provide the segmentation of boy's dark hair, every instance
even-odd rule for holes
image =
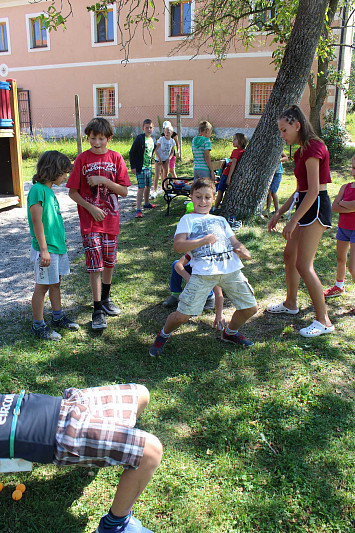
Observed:
[[[58,151],[52,150],[54,151],[47,151],[41,154],[38,160],[36,168],[36,172],[32,179],[33,184],[38,183],[44,184],[47,182],[55,182],[62,174],[70,172],[72,169],[72,165],[68,157]]]
[[[152,120],[148,118],[149,119],[145,119],[143,122],[143,125],[142,125],[144,128],[144,125],[149,124],[153,124],[153,121]]]
[[[84,131],[85,135],[89,136],[91,133],[96,136],[97,135],[104,135],[108,139],[113,136],[113,132],[112,127],[108,120],[104,118],[100,117],[96,117],[89,121]]]
[[[241,149],[245,149],[247,145],[248,141],[247,137],[242,133],[238,132],[234,134],[236,135],[235,136]]]
[[[212,130],[212,128],[213,128],[211,123],[207,121],[201,121],[199,124],[198,132],[201,133],[202,133],[208,130]]]
[[[210,188],[213,194],[215,194],[215,185],[213,181],[209,178],[198,178],[198,179],[194,181],[191,187],[190,195],[192,195],[194,191],[198,190],[202,188],[206,187]]]

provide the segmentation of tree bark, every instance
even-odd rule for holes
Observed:
[[[281,112],[292,104],[298,104],[305,88],[309,75],[323,26],[328,0],[300,0],[296,18],[279,72],[267,105],[248,146],[233,175],[231,186],[227,189],[223,212],[223,216],[233,216],[244,219],[262,210],[264,205],[268,189],[275,171],[279,163],[280,157],[284,144],[279,133],[277,121]]]

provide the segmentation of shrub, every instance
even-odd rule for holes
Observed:
[[[334,115],[332,111],[329,111],[323,116],[324,120],[324,124],[321,136],[328,148],[330,157],[330,164],[341,161],[345,149],[347,137],[347,133],[345,127],[336,119],[334,119]]]

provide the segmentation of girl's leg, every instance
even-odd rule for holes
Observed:
[[[279,209],[279,205],[277,193],[271,193],[272,198],[275,210],[275,212]],[[270,204],[271,206],[271,201]]]
[[[159,162],[155,162],[155,168],[154,185],[154,192],[156,192],[158,188],[159,178],[161,170],[161,165]]]
[[[34,292],[32,298],[32,309],[33,319],[37,321],[43,320],[43,314],[45,294],[46,294],[49,288],[49,285],[44,285],[36,283]]]
[[[169,162],[167,159],[162,165],[162,179],[161,184],[166,177],[167,179],[169,168]]]
[[[60,311],[61,309],[61,299],[60,286],[60,282],[56,284],[49,285],[49,298],[51,303],[52,311]]]
[[[355,243],[352,243],[350,247],[350,255],[348,268],[351,275],[353,279],[353,280],[355,284]]]
[[[337,248],[337,278],[335,278],[339,281],[343,281],[345,278],[347,258],[350,245],[350,242],[337,240],[336,246]],[[350,264],[349,262],[349,266],[350,268]]]
[[[297,256],[299,243],[299,227],[297,226],[290,240],[288,240],[284,250],[284,258],[286,278],[286,282],[287,292],[286,299],[283,303],[288,309],[295,310],[297,309],[297,295],[300,278],[300,275],[296,267]]]
[[[299,243],[296,267],[306,286],[314,307],[317,321],[327,327],[332,325],[328,315],[322,285],[314,269],[314,259],[319,242],[325,229],[317,220],[310,225],[299,228]]]
[[[271,206],[272,198],[271,192],[269,190],[268,193],[266,203],[266,207],[267,211],[269,211]]]

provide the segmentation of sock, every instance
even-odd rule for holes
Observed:
[[[101,301],[104,301],[108,299],[110,295],[110,292],[111,284],[106,284],[102,283],[102,290]]]
[[[61,319],[64,314],[61,308],[60,310],[56,311],[52,310],[53,318],[54,320],[58,320]]]
[[[167,334],[166,332],[165,334],[164,328],[165,327],[163,327],[160,333],[161,336],[165,338],[169,338],[171,334],[172,333]]]
[[[43,318],[41,319],[43,320],[37,321],[38,320],[33,320],[33,323],[34,329],[38,329],[43,326],[45,326],[45,322]]]
[[[111,510],[103,518],[103,524],[104,529],[113,529],[114,527],[118,527],[124,524],[125,521],[129,515],[129,514],[125,516],[121,517],[118,517],[113,514]]]
[[[238,330],[232,330],[228,327],[230,326],[228,325],[225,326],[225,331],[227,335],[236,335],[238,332]]]
[[[178,300],[179,298],[180,293],[178,292],[173,292],[172,291],[171,295],[175,296]]]
[[[336,280],[335,286],[341,289],[344,289],[344,280]]]
[[[102,310],[102,306],[101,301],[94,301],[94,312],[100,310]]]

